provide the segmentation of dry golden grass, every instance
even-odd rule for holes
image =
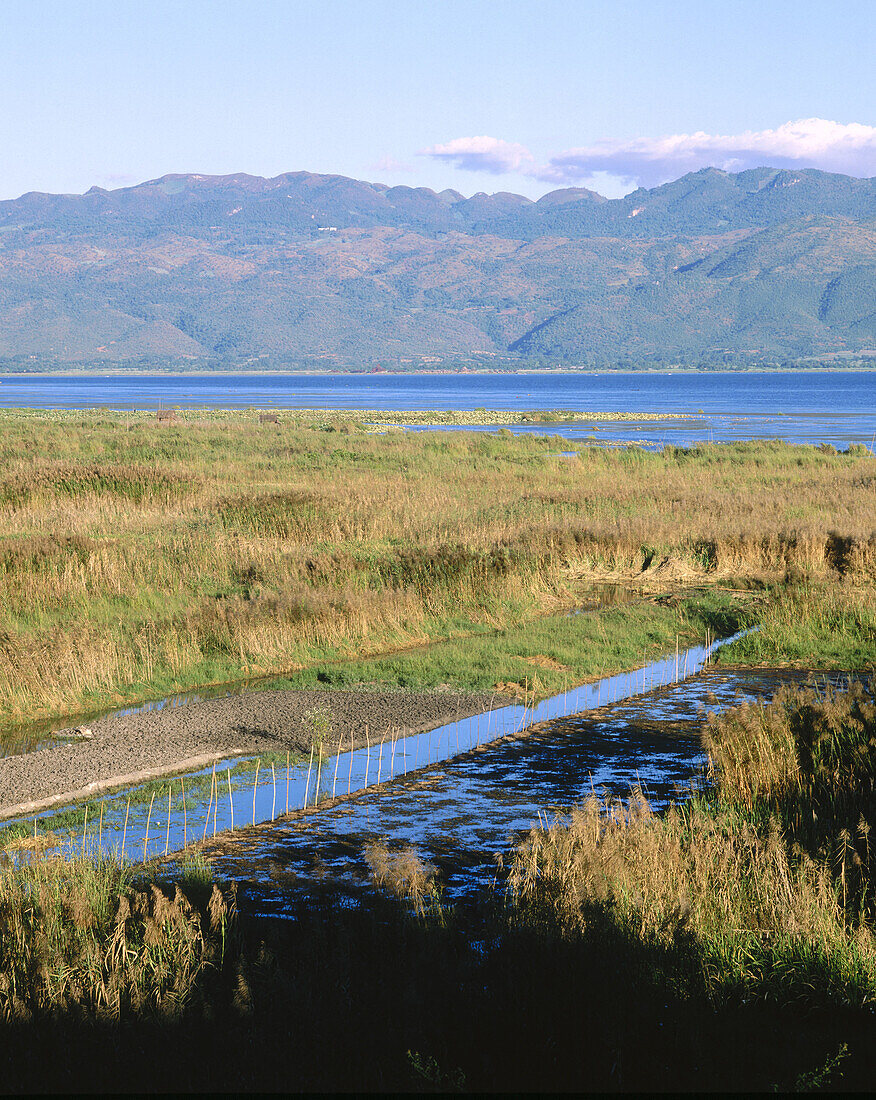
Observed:
[[[776,444],[705,446],[691,453],[668,448],[664,454],[586,449],[576,463],[557,457],[558,439],[457,433],[367,435],[350,422],[328,430],[286,418],[266,432],[254,413],[218,413],[167,425],[132,415],[5,412],[0,417],[0,717],[8,720],[75,710],[89,703],[121,701],[181,686],[289,669],[324,658],[372,654],[463,632],[473,624],[507,625],[573,599],[585,584],[608,577],[668,582],[736,577],[775,578],[791,571],[812,576],[855,576],[870,585],[876,573],[873,457],[834,455]]]
[[[746,705],[709,720],[706,737],[714,785],[710,793],[656,815],[640,792],[627,803],[607,803],[593,797],[548,829],[533,830],[517,851],[509,879],[515,898],[524,909],[558,923],[570,936],[584,934],[593,916],[608,914],[638,940],[674,950],[694,948],[705,983],[715,997],[739,989],[785,1000],[816,1000],[823,993],[846,1002],[871,1003],[876,996],[876,940],[870,835],[876,812],[873,795],[876,754],[876,682],[868,688],[856,683],[847,691],[784,690],[771,704]]]
[[[177,1018],[204,996],[204,980],[222,968],[235,924],[234,904],[213,885],[196,884],[194,893],[203,895],[196,904],[176,885],[171,894],[156,885],[135,885],[129,872],[102,858],[67,860],[33,858],[31,863],[0,872],[0,1021],[69,1014],[76,1018],[119,1020],[126,1017]]]

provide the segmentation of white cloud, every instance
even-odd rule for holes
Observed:
[[[640,186],[651,187],[709,166],[736,172],[759,166],[786,168],[814,168],[863,177],[876,176],[876,127],[858,123],[843,124],[817,117],[788,122],[776,128],[730,135],[709,134],[703,131],[627,141],[600,141],[589,146],[570,149],[552,156],[546,164],[538,164],[526,146],[487,136],[460,138],[422,150],[420,154],[449,163],[455,168],[499,175],[514,173],[560,186],[580,184],[618,195]]]
[[[420,154],[444,161],[455,167],[470,171],[480,171],[498,175],[513,172],[523,172],[527,175],[534,158],[525,146],[484,135],[480,136],[460,138],[422,150]]]
[[[98,172],[93,175],[99,182],[99,186],[105,186],[109,188],[120,187],[125,187],[139,182],[139,177],[128,173],[114,173]]]
[[[368,166],[370,169],[382,172],[391,173],[403,172],[407,173],[415,171],[414,166],[396,159],[389,155],[384,155],[379,160]]]
[[[551,157],[548,164],[533,171],[537,178],[559,184],[575,183],[600,171],[636,181],[643,186],[652,186],[711,165],[735,172],[763,165],[790,168],[815,168],[866,177],[876,174],[876,128],[858,123],[844,124],[816,118],[788,122],[772,130],[750,131],[735,135],[713,135],[703,132],[637,139],[628,142],[602,141],[587,147],[572,149]]]

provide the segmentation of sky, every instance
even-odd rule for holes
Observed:
[[[30,191],[83,192],[93,185],[116,189],[169,173],[276,175],[302,169],[388,183],[475,192],[513,191],[535,198],[560,186],[586,186],[612,197],[711,165],[734,171],[763,164],[876,176],[876,0],[373,0],[0,0],[0,199]]]

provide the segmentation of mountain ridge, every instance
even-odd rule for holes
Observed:
[[[758,362],[860,356],[876,347],[876,181],[816,171],[760,168],[736,174],[710,168],[613,200],[583,188],[562,188],[534,200],[507,192],[472,194],[373,183],[320,173],[294,172],[276,176],[173,174],[110,191],[95,186],[81,196],[32,192],[0,203],[0,366],[12,369],[112,365],[201,366],[358,366],[477,357],[599,367],[635,363]]]

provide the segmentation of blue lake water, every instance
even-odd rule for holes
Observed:
[[[809,372],[719,372],[672,374],[623,373],[396,375],[265,375],[7,376],[0,379],[0,407],[150,409],[164,406],[241,408],[450,409],[565,409],[581,411],[581,418],[573,423],[544,427],[515,425],[514,431],[546,431],[574,439],[595,435],[596,439],[652,444],[777,437],[795,443],[829,442],[841,447],[857,441],[871,446],[876,430],[876,372],[813,371]],[[688,421],[601,423],[588,420],[587,412],[676,413],[696,418]]]

